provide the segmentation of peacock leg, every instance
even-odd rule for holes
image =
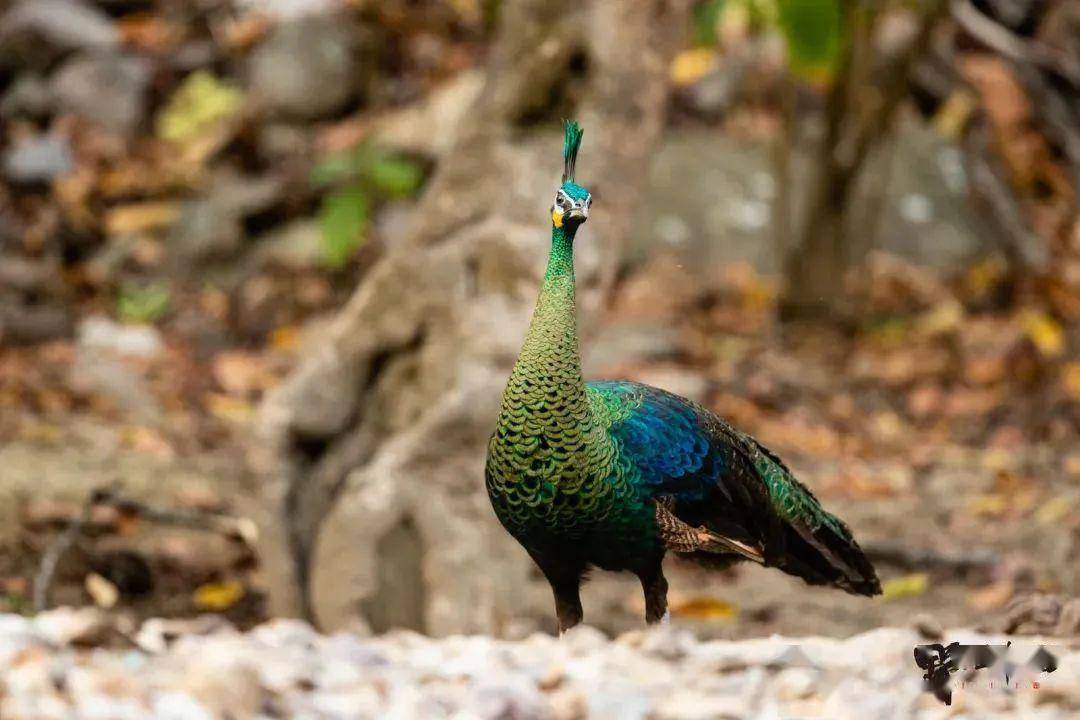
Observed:
[[[540,568],[551,586],[554,598],[558,628],[560,636],[583,620],[583,611],[580,599],[580,587],[585,565],[555,561],[530,552],[534,560]]]
[[[660,562],[657,562],[654,568],[639,575],[644,593],[645,605],[645,615],[647,623],[652,624],[666,621],[668,615],[667,598],[668,584],[664,576]]]
[[[583,611],[580,599],[579,586],[575,583],[574,587],[553,587],[557,620],[560,636],[583,620]]]

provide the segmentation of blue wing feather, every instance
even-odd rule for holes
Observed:
[[[589,389],[600,395],[608,406],[612,423],[608,430],[639,470],[641,488],[652,496],[673,495],[681,504],[705,501],[717,491],[730,502],[733,498],[725,478],[729,463],[729,449],[724,447],[707,423],[709,412],[680,397],[642,384],[625,381],[588,382]]]
[[[710,411],[690,401],[657,388],[628,381],[601,381],[586,383],[593,401],[604,406],[599,416],[611,420],[607,430],[636,469],[638,489],[646,499],[673,498],[676,517],[693,526],[704,525],[728,538],[758,543],[764,548],[765,562],[815,583],[832,583],[863,595],[881,592],[876,575],[847,528],[839,519],[826,512],[810,491],[796,480],[780,459],[751,437],[739,432]]]

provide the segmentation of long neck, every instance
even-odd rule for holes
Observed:
[[[582,374],[577,330],[573,260],[573,232],[554,226],[548,264],[528,333],[504,395],[504,411],[512,407],[538,410],[547,418],[552,404],[576,411],[586,411],[588,406]]]

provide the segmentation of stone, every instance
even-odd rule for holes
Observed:
[[[239,250],[243,236],[242,219],[238,211],[214,193],[206,197],[189,200],[183,203],[178,221],[172,225],[168,238],[168,244],[172,259],[186,265],[228,258]]]
[[[1062,606],[1054,634],[1060,637],[1080,637],[1080,598],[1075,598],[1068,601]]]
[[[295,271],[308,269],[317,266],[323,258],[322,233],[318,220],[307,218],[300,218],[278,227],[257,239],[246,261],[254,269],[272,265]]]
[[[78,608],[62,607],[39,614],[33,621],[33,629],[36,635],[54,646],[89,645],[96,645],[104,642],[115,627],[110,615],[98,608],[92,607],[84,607]]]
[[[32,119],[40,119],[51,113],[53,106],[53,97],[48,85],[39,75],[25,73],[18,76],[0,99],[0,118],[8,119],[18,117],[26,117]]]
[[[0,67],[33,66],[44,67],[63,52],[108,49],[116,47],[121,39],[119,33],[109,16],[91,4],[77,0],[22,0],[0,15]]]
[[[238,4],[249,8],[276,19],[295,19],[307,15],[328,13],[339,7],[339,0],[239,0]]]
[[[50,84],[59,110],[77,115],[120,135],[126,135],[135,129],[142,120],[145,109],[145,100],[150,78],[150,68],[146,60],[138,57],[108,53],[96,53],[72,58],[57,71]]]
[[[123,357],[150,359],[160,354],[164,347],[160,332],[151,325],[123,325],[101,316],[92,316],[83,320],[78,327],[77,337],[79,348],[104,351]]]
[[[544,635],[511,642],[483,636],[457,636],[435,639],[400,631],[375,638],[360,638],[343,633],[327,637],[296,621],[273,621],[247,632],[204,632],[196,626],[160,652],[103,647],[87,653],[75,633],[48,632],[48,644],[41,643],[41,628],[67,626],[83,612],[64,608],[31,619],[0,614],[0,675],[3,679],[0,714],[5,720],[76,717],[80,718],[198,720],[225,717],[311,717],[346,720],[357,717],[435,717],[582,720],[588,717],[708,719],[787,717],[870,718],[946,717],[950,710],[923,691],[920,673],[910,655],[914,634],[908,629],[882,628],[846,639],[777,637],[698,643],[687,635],[684,649],[674,655],[647,651],[672,636],[669,628],[648,628],[612,642],[592,629],[575,629],[560,640]],[[1063,643],[1055,648],[1059,669],[1041,677],[1041,689],[1020,688],[1005,694],[969,683],[957,708],[981,720],[1032,717],[1054,720],[1074,717],[1080,702],[1080,650]],[[842,659],[831,665],[777,667],[770,659],[795,646],[814,656],[823,650]],[[1007,638],[951,631],[944,634],[974,643],[1003,644]],[[720,655],[742,660],[719,671],[713,659]]]
[[[301,120],[309,120],[330,116],[342,109],[356,94],[359,74],[356,59],[356,44],[347,23],[343,23],[334,15],[312,15],[308,14],[281,22],[255,51],[251,59],[250,82],[251,95],[271,114]]]
[[[768,145],[689,129],[669,132],[656,152],[632,242],[631,257],[647,258],[656,246],[674,252],[679,261],[704,288],[717,289],[727,267],[735,263],[748,263],[761,275],[777,275],[783,264],[773,231],[772,205],[778,189]],[[891,164],[872,156],[855,191],[851,227],[869,227],[870,215],[879,205],[875,197],[880,187],[888,188],[869,245],[913,262],[948,272],[962,269],[970,260],[993,249],[993,227],[968,203],[966,174],[960,149],[927,125],[909,119],[898,126]],[[796,219],[804,215],[807,191],[814,180],[808,152],[801,145],[792,155],[792,216]]]
[[[164,692],[155,697],[152,704],[153,716],[156,720],[214,720],[215,716],[208,711],[206,707],[184,692]]]
[[[927,613],[919,613],[912,621],[912,626],[919,634],[923,638],[929,640],[937,640],[941,639],[943,630],[940,622],[934,617]]]
[[[47,184],[57,177],[71,171],[73,167],[73,158],[69,141],[65,136],[50,133],[26,138],[16,142],[3,153],[2,168],[4,177],[15,183],[38,184]]]
[[[74,361],[68,371],[66,381],[69,389],[76,394],[104,400],[135,421],[147,425],[157,425],[163,416],[163,408],[151,391],[147,381],[116,355],[101,351],[83,348],[77,350]]]

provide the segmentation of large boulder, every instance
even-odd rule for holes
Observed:
[[[251,59],[250,80],[251,94],[270,114],[300,120],[318,119],[339,112],[358,93],[360,73],[356,55],[357,43],[349,24],[343,23],[333,14],[310,14],[281,22],[257,49]]]

